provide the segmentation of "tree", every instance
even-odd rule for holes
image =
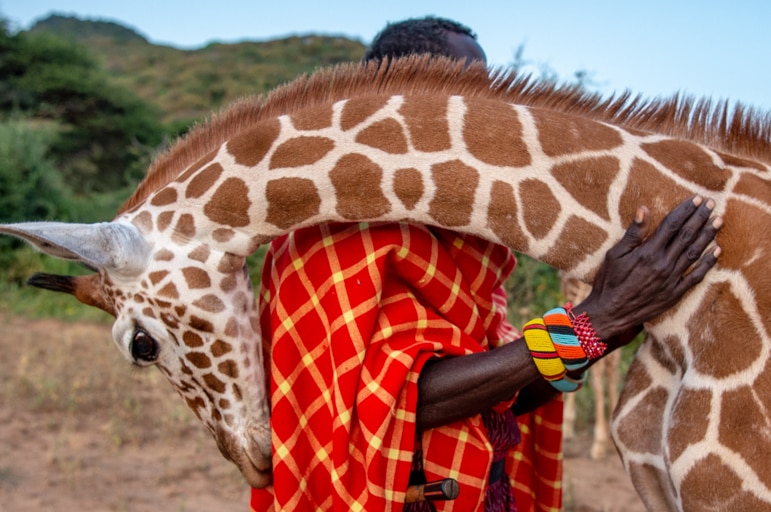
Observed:
[[[49,34],[32,35],[24,33],[10,34],[7,22],[3,22],[0,31],[0,76],[4,77],[0,85],[0,115],[0,119],[18,116],[57,122],[61,128],[50,144],[50,153],[66,181],[80,192],[115,190],[140,179],[155,149],[162,141],[163,133],[159,112],[129,91],[111,84],[106,73],[84,46]]]

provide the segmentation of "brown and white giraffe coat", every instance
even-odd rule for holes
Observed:
[[[695,192],[715,199],[726,224],[718,238],[723,251],[719,265],[683,302],[647,329],[651,336],[630,370],[613,428],[618,446],[641,495],[651,508],[771,507],[771,409],[770,333],[769,240],[762,234],[771,214],[768,164],[771,150],[766,133],[748,114],[737,116],[733,125],[715,128],[707,105],[642,103],[622,97],[605,101],[471,66],[409,59],[385,70],[355,65],[323,71],[277,90],[266,98],[245,100],[190,134],[154,163],[146,178],[112,223],[126,238],[107,253],[138,253],[129,268],[85,254],[82,246],[101,246],[102,228],[89,238],[60,236],[57,224],[4,225],[0,231],[20,236],[53,255],[89,261],[100,273],[62,283],[44,275],[36,284],[68,292],[117,316],[113,335],[123,354],[136,364],[156,363],[215,437],[224,455],[234,461],[252,486],[268,484],[271,452],[268,407],[255,301],[243,258],[279,234],[320,222],[413,221],[475,234],[590,280],[608,249],[619,239],[638,205],[648,205],[657,223],[673,206]]]

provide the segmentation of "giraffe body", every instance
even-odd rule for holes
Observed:
[[[112,222],[64,229],[54,222],[4,225],[0,232],[20,236],[50,255],[83,261],[99,271],[95,275],[73,278],[37,276],[34,285],[69,293],[116,316],[112,335],[123,354],[136,365],[156,364],[214,436],[223,455],[237,464],[250,484],[259,487],[270,483],[271,443],[264,363],[255,300],[243,259],[276,236],[309,225],[326,222],[409,221],[478,235],[590,281],[608,249],[621,237],[639,205],[648,205],[655,222],[693,192],[714,198],[726,223],[717,240],[724,251],[719,264],[681,303],[646,328],[651,336],[629,372],[614,423],[614,434],[626,466],[647,506],[702,510],[705,506],[771,508],[771,474],[765,462],[771,454],[770,287],[766,286],[769,240],[760,234],[771,213],[768,139],[749,115],[738,115],[733,125],[714,128],[709,106],[683,103],[648,104],[622,97],[607,101],[489,71],[484,68],[410,58],[385,70],[355,65],[323,71],[277,90],[266,98],[246,100],[191,133],[153,164],[145,180]],[[712,474],[728,475],[727,485],[710,488]]]

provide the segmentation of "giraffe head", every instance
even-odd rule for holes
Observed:
[[[175,244],[160,244],[159,235],[140,222],[115,221],[95,224],[72,224],[51,222],[25,223],[0,226],[0,232],[20,237],[50,256],[78,261],[95,270],[95,274],[74,277],[37,274],[30,279],[30,285],[70,293],[83,303],[100,308],[115,317],[112,333],[118,349],[132,364],[140,367],[157,366],[213,435],[222,454],[237,465],[248,482],[255,487],[265,487],[271,480],[271,438],[256,303],[243,257],[215,249],[177,234]]]

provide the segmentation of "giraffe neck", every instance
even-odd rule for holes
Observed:
[[[460,97],[406,97],[398,95],[387,98],[354,98],[330,105],[323,119],[307,127],[307,111],[262,122],[227,141],[124,215],[126,219],[158,236],[185,236],[232,254],[245,256],[274,237],[305,226],[326,222],[407,221],[436,226],[476,235],[582,276],[592,275],[606,250],[617,240],[638,204],[649,203],[658,215],[691,191],[704,189],[700,175],[662,177],[658,152],[670,151],[673,144],[683,146],[680,150],[698,154],[714,169],[719,157],[690,143],[677,142],[655,135],[637,134],[582,118],[488,100]],[[726,170],[718,169],[710,181],[725,179]],[[637,188],[625,188],[631,178]]]

